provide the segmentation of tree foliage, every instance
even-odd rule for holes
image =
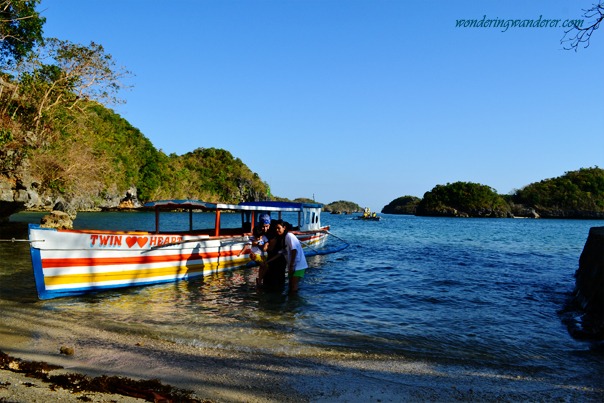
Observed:
[[[208,201],[233,202],[256,200],[263,198],[267,192],[267,185],[238,158],[234,158],[231,153],[223,149],[209,148],[199,148],[180,157],[172,157],[173,163],[182,178],[187,176],[187,189],[190,197],[202,198]]]
[[[43,43],[42,32],[42,28],[46,18],[40,16],[35,8],[40,2],[40,0],[0,0],[0,68],[5,69],[8,65],[19,61],[24,57],[38,44]]]
[[[455,182],[455,183],[443,185],[438,185],[430,191],[425,193],[423,198],[417,207],[417,215],[456,216],[485,217],[504,217],[508,216],[510,212],[510,208],[503,198],[495,192],[495,190],[488,186],[469,182]]]
[[[325,211],[345,213],[351,213],[360,211],[363,209],[359,205],[353,202],[340,200],[327,204],[324,209]]]
[[[417,206],[421,200],[420,198],[413,196],[402,196],[392,201],[380,211],[385,214],[407,214],[414,215],[416,212]]]
[[[128,71],[117,67],[111,56],[105,52],[103,46],[92,42],[86,46],[51,38],[45,40],[45,45],[38,48],[36,52],[31,52],[16,65],[12,72],[15,77],[14,83],[18,97],[13,97],[4,112],[14,117],[19,115],[31,122],[26,129],[34,132],[37,137],[42,138],[44,129],[52,124],[53,111],[59,107],[70,109],[78,108],[83,102],[92,100],[104,104],[120,103],[117,93],[124,87],[120,80],[129,75]]]
[[[114,112],[96,103],[83,103],[83,112],[64,108],[62,114],[55,119],[55,131],[52,142],[31,152],[29,158],[32,174],[40,179],[42,193],[64,196],[68,200],[81,199],[83,204],[74,207],[79,208],[103,205],[103,201],[126,193],[129,188],[136,187],[140,201],[167,198],[192,198],[216,202],[238,203],[242,201],[263,199],[267,185],[240,160],[232,156],[228,151],[211,148],[200,148],[181,156],[173,154],[169,156],[156,149],[143,134]]]
[[[75,209],[104,205],[135,186],[142,201],[158,198],[196,198],[208,201],[235,203],[242,201],[265,199],[269,192],[268,186],[238,158],[234,158],[228,151],[211,148],[200,148],[181,156],[167,155],[157,150],[143,134],[105,106],[121,102],[118,95],[125,87],[121,81],[131,74],[117,65],[102,45],[92,42],[87,46],[52,38],[42,39],[42,26],[45,21],[34,9],[40,0],[0,0],[0,173],[7,177],[32,176],[43,198],[62,197],[71,201]]]
[[[512,199],[516,203],[532,206],[542,214],[548,211],[564,211],[568,213],[580,211],[593,212],[604,212],[604,170],[597,167],[592,168],[582,168],[577,171],[566,172],[563,176],[544,180],[529,185],[515,192]]]

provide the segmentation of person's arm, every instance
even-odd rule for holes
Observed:
[[[289,268],[288,268],[291,275],[295,270],[295,267],[297,254],[297,250],[294,248],[292,248],[290,252]]]

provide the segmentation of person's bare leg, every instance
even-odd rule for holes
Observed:
[[[290,294],[294,294],[298,292],[298,287],[300,278],[299,277],[292,276],[289,280],[289,292]]]

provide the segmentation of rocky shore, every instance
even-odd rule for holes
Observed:
[[[137,189],[132,187],[124,192],[117,191],[105,193],[101,195],[83,195],[67,200],[61,196],[55,196],[51,193],[42,191],[39,182],[26,173],[20,173],[10,178],[0,175],[0,221],[7,221],[10,215],[26,210],[33,211],[62,211],[74,217],[78,211],[100,211],[106,209],[127,209],[136,208],[141,206],[137,196]]]
[[[576,284],[570,304],[562,314],[563,320],[567,323],[570,333],[577,339],[597,340],[604,341],[604,227],[592,227],[579,260],[579,267],[575,274]]]

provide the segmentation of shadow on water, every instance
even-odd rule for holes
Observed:
[[[0,224],[0,267],[0,299],[19,302],[34,302],[38,300],[30,257],[29,243],[20,240],[27,240],[28,236],[28,224],[24,222],[5,222]],[[17,240],[12,243],[12,239]]]

